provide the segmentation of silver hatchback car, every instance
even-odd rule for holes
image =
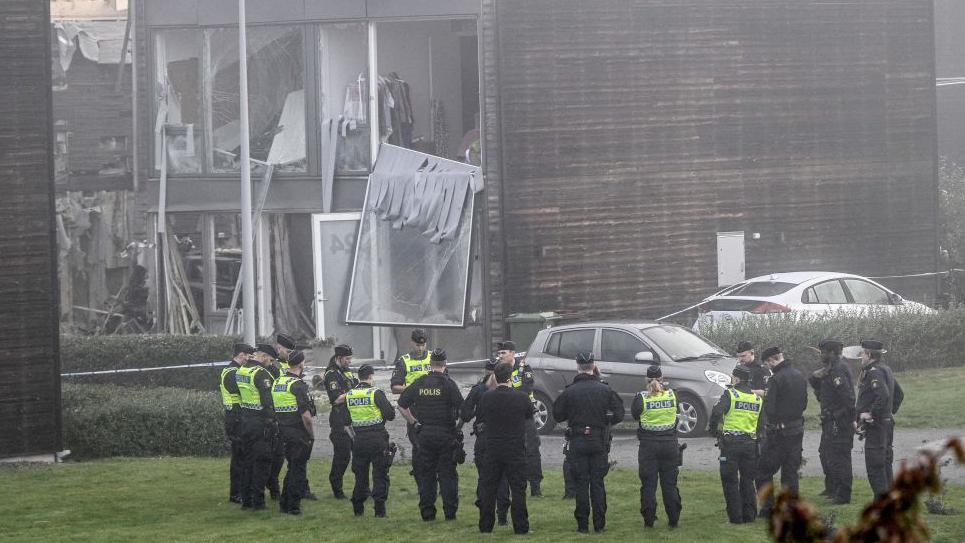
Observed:
[[[593,352],[602,377],[622,398],[630,417],[630,406],[635,395],[646,389],[646,371],[651,364],[659,364],[665,379],[677,394],[680,413],[678,420],[678,435],[687,437],[699,435],[705,431],[709,414],[730,379],[731,373],[737,362],[719,347],[684,327],[672,324],[653,322],[632,323],[616,322],[592,322],[546,328],[538,333],[526,354],[526,360],[533,370],[535,379],[534,392],[537,410],[537,428],[544,434],[552,432],[556,424],[552,416],[552,404],[576,374],[575,358],[579,352]]]

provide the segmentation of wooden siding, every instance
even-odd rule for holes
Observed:
[[[514,312],[556,309],[595,318],[658,317],[716,290],[716,232],[745,230],[747,277],[781,271],[826,269],[878,276],[936,270],[936,228],[934,44],[931,0],[871,0],[835,3],[801,0],[483,0],[489,221],[493,319]],[[933,280],[920,288],[934,295]]]
[[[0,457],[50,453],[61,449],[59,354],[56,267],[56,248],[54,234],[52,147],[51,142],[51,77],[49,3],[35,0],[5,0],[0,6],[0,65],[5,70],[0,85],[0,192],[0,215],[4,219],[0,234],[0,290],[4,304],[0,317]]]

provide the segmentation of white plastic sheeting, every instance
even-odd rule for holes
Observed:
[[[470,273],[470,259],[473,227],[474,193],[483,190],[481,172],[478,167],[448,160],[390,145],[382,144],[374,171],[370,176],[364,205],[345,320],[353,324],[464,327]]]

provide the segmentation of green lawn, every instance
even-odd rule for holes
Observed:
[[[510,528],[498,528],[495,536],[481,536],[475,528],[478,516],[471,497],[476,479],[473,466],[462,466],[461,507],[457,522],[423,523],[418,517],[416,492],[406,465],[393,467],[388,519],[374,519],[370,514],[360,520],[352,516],[350,503],[329,498],[325,465],[317,460],[310,464],[310,477],[321,501],[304,503],[302,517],[283,516],[275,510],[258,513],[246,512],[226,501],[226,459],[164,459],[124,459],[34,467],[0,467],[0,482],[7,498],[0,502],[0,541],[34,542],[169,541],[254,541],[289,542],[328,541],[479,541],[508,540],[513,536]],[[767,541],[763,522],[735,527],[726,523],[719,480],[714,474],[683,472],[680,478],[684,509],[679,530],[670,532],[662,520],[644,535],[649,541],[696,541],[712,537],[715,543],[747,543]],[[533,541],[584,541],[575,531],[571,501],[560,501],[562,483],[559,470],[547,470],[546,498],[529,500]],[[644,536],[639,510],[638,480],[634,471],[618,470],[608,477],[609,502],[608,531],[600,540],[621,541]],[[927,517],[935,542],[960,542],[965,531],[965,514]],[[824,513],[835,511],[839,524],[856,519],[861,506],[829,507],[820,498],[816,502]],[[960,512],[965,506],[965,488],[953,487],[947,499]],[[855,481],[855,500],[869,499],[868,484],[861,479]],[[803,492],[813,496],[818,491],[818,479],[810,478],[803,481]],[[351,489],[351,474],[346,483]]]
[[[897,428],[965,428],[965,410],[961,409],[961,393],[965,388],[965,367],[906,371],[895,375],[905,394],[904,402],[895,418]],[[808,428],[819,429],[819,405],[813,393],[813,389],[809,386],[808,408],[805,414]],[[856,386],[858,376],[855,374]]]

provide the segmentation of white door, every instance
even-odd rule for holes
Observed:
[[[745,242],[744,231],[738,232],[717,232],[717,241],[718,281],[718,288],[736,284],[745,280]]]
[[[373,359],[376,337],[372,326],[345,325],[346,300],[349,289],[357,235],[361,213],[347,213],[317,214],[312,215],[314,268],[316,335],[317,339],[334,338],[336,344],[350,344],[357,359]]]

